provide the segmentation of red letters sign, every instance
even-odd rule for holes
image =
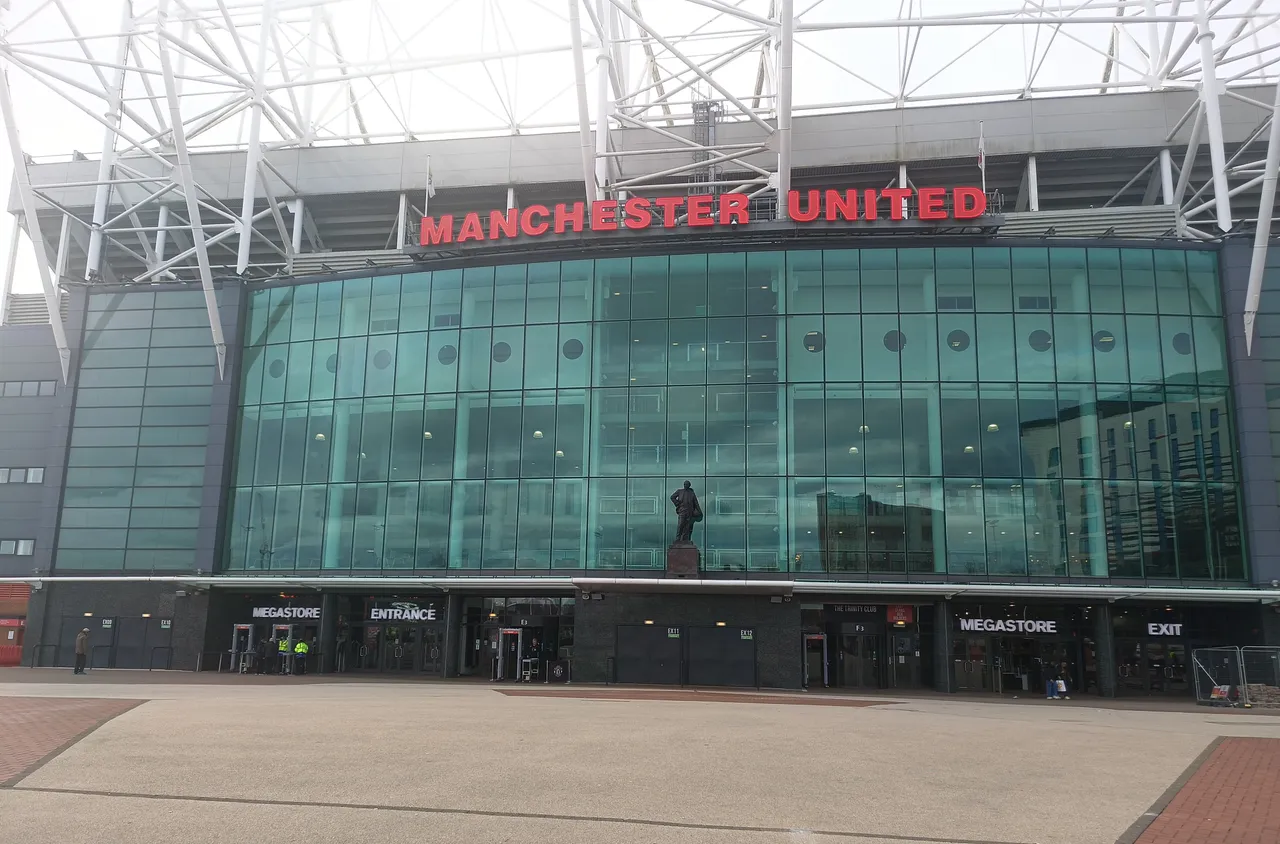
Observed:
[[[910,624],[913,620],[913,606],[909,605],[889,605],[887,608],[887,620],[890,625],[899,624]]]
[[[514,238],[521,235],[531,237],[568,232],[638,230],[658,225],[669,230],[677,227],[678,217],[685,216],[684,225],[694,228],[748,224],[748,196],[737,192],[718,195],[631,197],[621,204],[616,200],[600,200],[589,203],[558,204],[552,208],[540,205],[487,213],[468,212],[457,225],[453,214],[422,217],[419,245],[426,246]],[[985,194],[976,187],[936,188],[938,187],[853,190],[791,190],[787,197],[788,218],[795,223],[871,220],[905,220],[906,200],[917,197],[917,218],[927,221],[976,219],[986,212]]]

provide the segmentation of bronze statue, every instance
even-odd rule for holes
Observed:
[[[675,542],[692,542],[692,533],[694,524],[703,520],[703,513],[698,499],[689,481],[685,480],[682,488],[674,492],[671,497],[678,519],[678,528]]]

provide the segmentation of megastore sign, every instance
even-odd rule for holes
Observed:
[[[1055,633],[1057,633],[1057,622],[1053,620],[1041,620],[1011,619],[1007,620],[984,618],[959,618],[958,622],[960,631],[983,632]]]
[[[714,195],[642,197],[556,205],[552,208],[538,204],[516,209],[469,212],[459,222],[453,214],[422,217],[419,245],[426,246],[572,233],[648,229],[657,225],[670,230],[683,226],[698,228],[746,225],[749,221],[749,197],[739,192]],[[881,219],[900,221],[907,219],[906,205],[914,197],[917,201],[917,219],[925,221],[972,220],[986,213],[986,195],[977,187],[924,187],[853,190],[792,190],[787,195],[788,218],[795,223],[873,221]]]
[[[252,611],[252,618],[295,620],[318,620],[320,616],[320,607],[254,607]]]

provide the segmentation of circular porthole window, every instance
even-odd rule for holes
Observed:
[[[268,374],[274,378],[279,378],[285,373],[286,367],[284,360],[273,360],[268,367]]]
[[[1049,350],[1052,345],[1052,337],[1050,333],[1044,330],[1035,330],[1028,336],[1028,342],[1031,348],[1038,352],[1044,352]]]
[[[327,357],[325,365],[328,372],[331,373],[336,373],[338,361],[337,354],[332,354]]]
[[[1100,330],[1095,332],[1092,338],[1092,343],[1095,349],[1101,352],[1110,352],[1114,350],[1116,346],[1116,339],[1114,333],[1108,330]]]
[[[451,365],[456,362],[458,355],[457,349],[451,345],[445,345],[439,351],[437,356],[440,363],[446,365]]]
[[[393,358],[391,352],[385,349],[379,351],[374,355],[373,362],[376,369],[381,370],[385,370],[391,365]]]
[[[808,351],[812,353],[821,353],[825,348],[825,338],[822,332],[815,331],[810,331],[804,335],[802,340],[804,347]]]
[[[511,355],[511,348],[507,342],[498,342],[493,346],[491,354],[493,360],[498,363],[503,363],[510,359]]]
[[[904,334],[897,330],[891,330],[884,335],[883,342],[886,349],[892,352],[900,352],[905,346],[906,342],[906,338]]]
[[[1174,351],[1180,355],[1190,355],[1192,352],[1192,340],[1190,334],[1181,331],[1173,336],[1171,342]]]
[[[958,329],[950,332],[947,336],[946,340],[948,348],[954,351],[961,352],[967,350],[970,345],[970,338],[967,332]]]
[[[570,360],[575,360],[581,357],[584,351],[584,347],[581,341],[577,339],[570,339],[563,344],[562,349],[564,357]]]

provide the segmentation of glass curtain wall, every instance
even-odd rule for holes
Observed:
[[[669,494],[691,480],[707,516],[694,532],[708,570],[923,576],[1244,579],[1245,571],[1215,252],[1185,250],[949,247],[739,252],[564,261],[324,281],[252,292],[226,567],[247,571],[660,569],[676,526]]]

